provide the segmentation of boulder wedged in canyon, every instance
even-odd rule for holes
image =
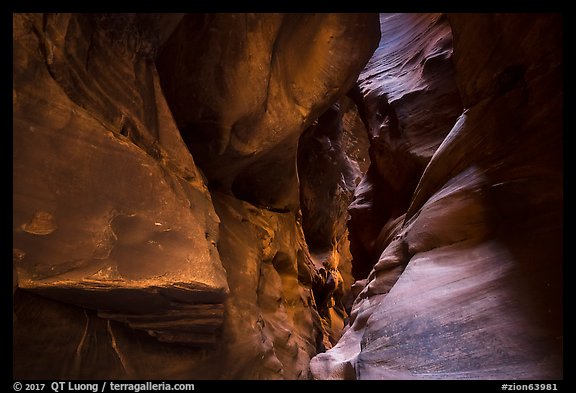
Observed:
[[[298,211],[299,201],[296,161],[298,139],[301,133],[351,87],[379,42],[378,14],[213,14],[209,15],[187,15],[163,48],[157,63],[166,97],[179,127],[198,164],[209,180],[211,186],[261,207]]]
[[[352,308],[351,320],[337,346],[310,361],[314,379],[562,379],[562,267],[563,179],[562,156],[562,17],[558,15],[508,15],[449,15],[454,37],[454,62],[459,91],[466,109],[432,157],[420,179],[405,215],[390,227],[385,249],[366,280],[358,286],[360,292]]]

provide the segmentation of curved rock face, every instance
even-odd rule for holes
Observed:
[[[142,16],[109,17],[105,16],[14,14],[14,168],[13,249],[19,287],[59,300],[104,312],[112,319],[128,320],[131,326],[145,330],[162,341],[176,342],[215,341],[215,332],[222,321],[222,305],[229,286],[216,247],[219,222],[206,187],[176,128],[162,94],[150,52],[161,38],[160,34],[143,37],[136,48],[123,40],[112,41],[122,30],[107,30],[114,23],[122,23],[124,28],[148,32],[151,21]],[[195,308],[199,303],[215,310],[212,329],[195,328]],[[184,310],[189,314],[188,336],[169,322]],[[133,321],[131,313],[139,314]]]
[[[211,189],[230,194],[257,207],[298,217],[298,225],[268,230],[271,237],[295,237],[303,223],[306,240],[313,250],[310,256],[306,246],[302,251],[311,265],[312,278],[299,283],[304,288],[312,288],[316,306],[321,313],[320,340],[319,349],[329,348],[338,340],[346,315],[341,300],[352,283],[346,225],[347,209],[359,171],[356,163],[349,160],[346,147],[359,157],[362,153],[352,151],[359,143],[351,131],[358,128],[358,119],[353,118],[353,104],[343,98],[338,109],[328,109],[349,90],[377,45],[379,34],[377,15],[349,14],[282,15],[272,14],[187,15],[165,46],[157,62],[166,96],[189,147],[207,177]],[[342,142],[342,116],[347,116],[348,137],[346,146]],[[237,241],[232,247],[236,254],[245,252]],[[275,376],[290,375],[290,371],[278,369]],[[238,292],[239,297],[254,296],[250,292],[246,294]],[[298,262],[290,256],[290,264]],[[261,317],[254,313],[254,322]],[[278,335],[274,342],[283,341]]]
[[[305,129],[351,87],[377,45],[379,34],[376,14],[215,14],[211,15],[187,15],[165,46],[158,60],[158,66],[166,96],[181,131],[198,163],[208,178],[211,186],[233,194],[238,198],[262,207],[298,211],[299,203],[296,157],[298,138]]]
[[[313,359],[310,365],[314,378],[405,379],[562,379],[562,76],[562,18],[556,15],[509,15],[450,15],[449,20],[454,33],[454,60],[459,89],[466,109],[432,157],[420,179],[405,215],[389,229],[387,245],[368,277],[352,308],[351,322],[337,346]]]
[[[450,27],[446,18],[440,14],[382,14],[380,18],[382,37],[378,48],[358,79],[358,89],[353,90],[351,96],[357,103],[370,134],[370,156],[372,164],[365,178],[356,189],[354,201],[349,208],[351,218],[349,224],[352,254],[354,258],[353,274],[358,279],[365,278],[377,261],[385,246],[386,238],[394,224],[407,209],[411,196],[426,165],[463,110],[452,64],[452,39]]]
[[[562,17],[557,15],[472,14],[443,16],[436,14],[361,14],[209,14],[13,14],[13,246],[14,378],[21,379],[540,379],[562,378],[562,185]],[[383,36],[377,51],[362,72],[379,41],[379,20]],[[362,152],[370,143],[369,160]]]
[[[297,138],[317,117],[346,93],[376,46],[378,37],[377,15],[179,15],[115,14],[109,15],[47,14],[14,14],[14,374],[15,378],[192,379],[308,379],[310,358],[336,339],[342,324],[333,328],[318,314],[317,296],[328,306],[334,296],[327,276],[319,273],[305,241],[299,209],[299,186],[296,174]],[[159,65],[171,108],[165,102],[155,62],[166,40]],[[187,146],[197,155],[208,178],[197,169]]]

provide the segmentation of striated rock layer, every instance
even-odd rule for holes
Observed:
[[[363,70],[379,40],[378,15],[348,14],[44,14],[13,14],[13,213],[14,377],[18,379],[417,379],[549,379],[562,377],[562,18],[555,15],[497,15],[382,14],[380,47]],[[366,131],[370,145],[369,160],[364,156]],[[352,199],[348,229],[346,207]]]
[[[562,379],[562,185],[562,18],[557,15],[466,15],[449,15],[454,37],[454,60],[456,76],[465,111],[434,153],[419,181],[404,216],[389,228],[383,250],[354,303],[349,325],[336,347],[312,359],[311,372],[316,379]]]

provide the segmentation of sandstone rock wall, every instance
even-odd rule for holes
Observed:
[[[300,208],[296,164],[297,145],[300,134],[341,96],[347,93],[377,45],[379,33],[376,14],[315,14],[235,14],[187,15],[166,44],[158,60],[158,66],[166,96],[181,131],[199,165],[210,180],[212,186],[259,206],[296,211]]]
[[[188,145],[208,179],[211,190],[232,195],[262,210],[265,217],[271,211],[295,216],[297,225],[271,231],[274,237],[299,237],[303,228],[306,245],[301,251],[312,264],[312,280],[298,284],[313,291],[315,307],[321,314],[319,349],[330,348],[338,339],[346,317],[342,300],[352,282],[350,257],[346,226],[347,210],[360,170],[352,156],[364,158],[358,147],[367,132],[354,116],[355,105],[344,96],[352,86],[375,48],[379,37],[377,15],[353,14],[219,14],[217,15],[187,15],[163,49],[157,63],[168,101]],[[231,249],[242,246],[237,241]],[[347,120],[346,127],[342,124],[345,115]],[[293,265],[297,260],[290,256]]]
[[[359,14],[13,14],[13,212],[14,378],[76,379],[554,379],[562,376],[563,142],[562,17],[554,14],[384,14],[380,16]]]
[[[14,378],[195,379],[307,379],[309,359],[338,334],[318,315],[316,297],[322,296],[326,304],[333,296],[309,253],[302,228],[296,167],[296,151],[300,134],[324,111],[347,92],[378,42],[377,15],[278,15],[14,14],[14,211]]]
[[[14,14],[14,85],[13,196],[14,266],[18,276],[18,287],[69,303],[105,312],[110,318],[123,320],[163,341],[188,342],[213,341],[216,328],[222,323],[221,307],[228,289],[226,275],[216,248],[219,220],[213,208],[210,195],[175,125],[163,96],[152,58],[144,50],[156,36],[143,37],[136,48],[117,40],[103,27],[111,20],[101,16]],[[199,304],[215,308],[212,330],[196,326],[204,317],[194,311]],[[179,319],[182,312],[187,313],[188,336],[183,327],[175,327],[170,321]],[[145,20],[136,18],[131,25],[135,31],[148,31]]]
[[[361,183],[355,190],[355,198],[349,209],[351,218],[349,224],[352,254],[354,258],[353,274],[358,279],[366,278],[385,247],[390,231],[405,212],[418,181],[426,165],[463,110],[452,63],[452,39],[450,27],[446,18],[440,14],[380,14],[382,37],[378,48],[358,78],[358,88],[353,90],[350,95],[356,101],[370,134],[370,156],[372,164]]]
[[[557,15],[466,15],[448,16],[454,35],[454,57],[455,73],[465,110],[432,156],[420,179],[404,215],[388,229],[384,249],[364,284],[352,308],[351,323],[336,347],[312,359],[311,368],[314,378],[388,379],[562,379],[562,199],[563,172],[562,167],[562,18]]]
[[[343,97],[328,110],[310,127],[301,135],[298,147],[298,177],[300,185],[300,194],[302,218],[302,227],[311,255],[312,260],[324,284],[316,288],[316,301],[320,315],[325,323],[330,339],[324,344],[324,348],[331,348],[339,338],[345,321],[348,316],[346,307],[350,297],[350,289],[354,280],[352,273],[352,259],[347,224],[349,217],[347,209],[353,198],[354,190],[369,166],[368,150],[369,144],[367,130],[361,120],[356,106],[350,98]]]

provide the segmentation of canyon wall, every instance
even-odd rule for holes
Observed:
[[[335,343],[343,323],[332,328],[329,312],[321,317],[315,298],[322,298],[322,309],[332,308],[338,257],[333,259],[334,276],[319,270],[309,252],[302,226],[296,164],[299,135],[348,91],[376,47],[379,38],[378,15],[334,14],[307,15],[253,14],[184,15],[168,14],[14,14],[13,161],[14,165],[13,256],[14,328],[14,378],[81,379],[307,379],[310,357]]]
[[[336,347],[316,356],[310,364],[315,379],[562,379],[562,249],[563,201],[562,134],[562,18],[558,15],[467,14],[444,17],[437,15],[382,15],[381,45],[359,79],[364,101],[383,107],[386,114],[403,112],[402,98],[413,92],[411,100],[418,100],[425,92],[438,98],[420,102],[420,114],[382,116],[370,122],[371,135],[385,128],[389,141],[404,138],[403,155],[373,148],[372,165],[356,193],[356,200],[351,207],[354,220],[368,220],[370,231],[361,247],[378,256],[366,279],[355,284],[359,293],[353,305],[349,324]],[[406,205],[395,212],[373,217],[358,214],[382,201],[365,191],[377,188],[382,175],[398,188],[413,181]],[[452,98],[444,103],[437,97],[454,97],[444,89],[454,82],[434,84],[434,76],[455,78],[464,110],[451,129],[447,126],[457,107]],[[435,131],[424,127],[418,120],[443,112],[449,115]],[[441,33],[451,25],[454,42],[453,56],[454,72],[445,72],[450,54],[447,36]],[[396,76],[413,69],[419,77],[402,84]],[[415,145],[410,143],[410,130],[426,135]],[[423,173],[406,164],[421,156]],[[425,39],[427,44],[416,44],[423,52],[416,54],[415,41]],[[428,84],[422,92],[411,86]],[[381,98],[374,100],[374,91],[382,91]]]
[[[452,33],[446,17],[439,14],[381,14],[382,39],[378,48],[358,79],[358,87],[349,94],[356,101],[369,133],[371,166],[363,180],[355,190],[355,198],[349,209],[350,213],[349,229],[352,242],[351,249],[355,261],[353,269],[354,276],[358,279],[364,279],[378,260],[390,231],[403,217],[419,179],[433,154],[463,111],[452,63]]]
[[[562,17],[550,14],[188,14],[13,14],[13,375],[19,379],[562,379],[563,143]]]

